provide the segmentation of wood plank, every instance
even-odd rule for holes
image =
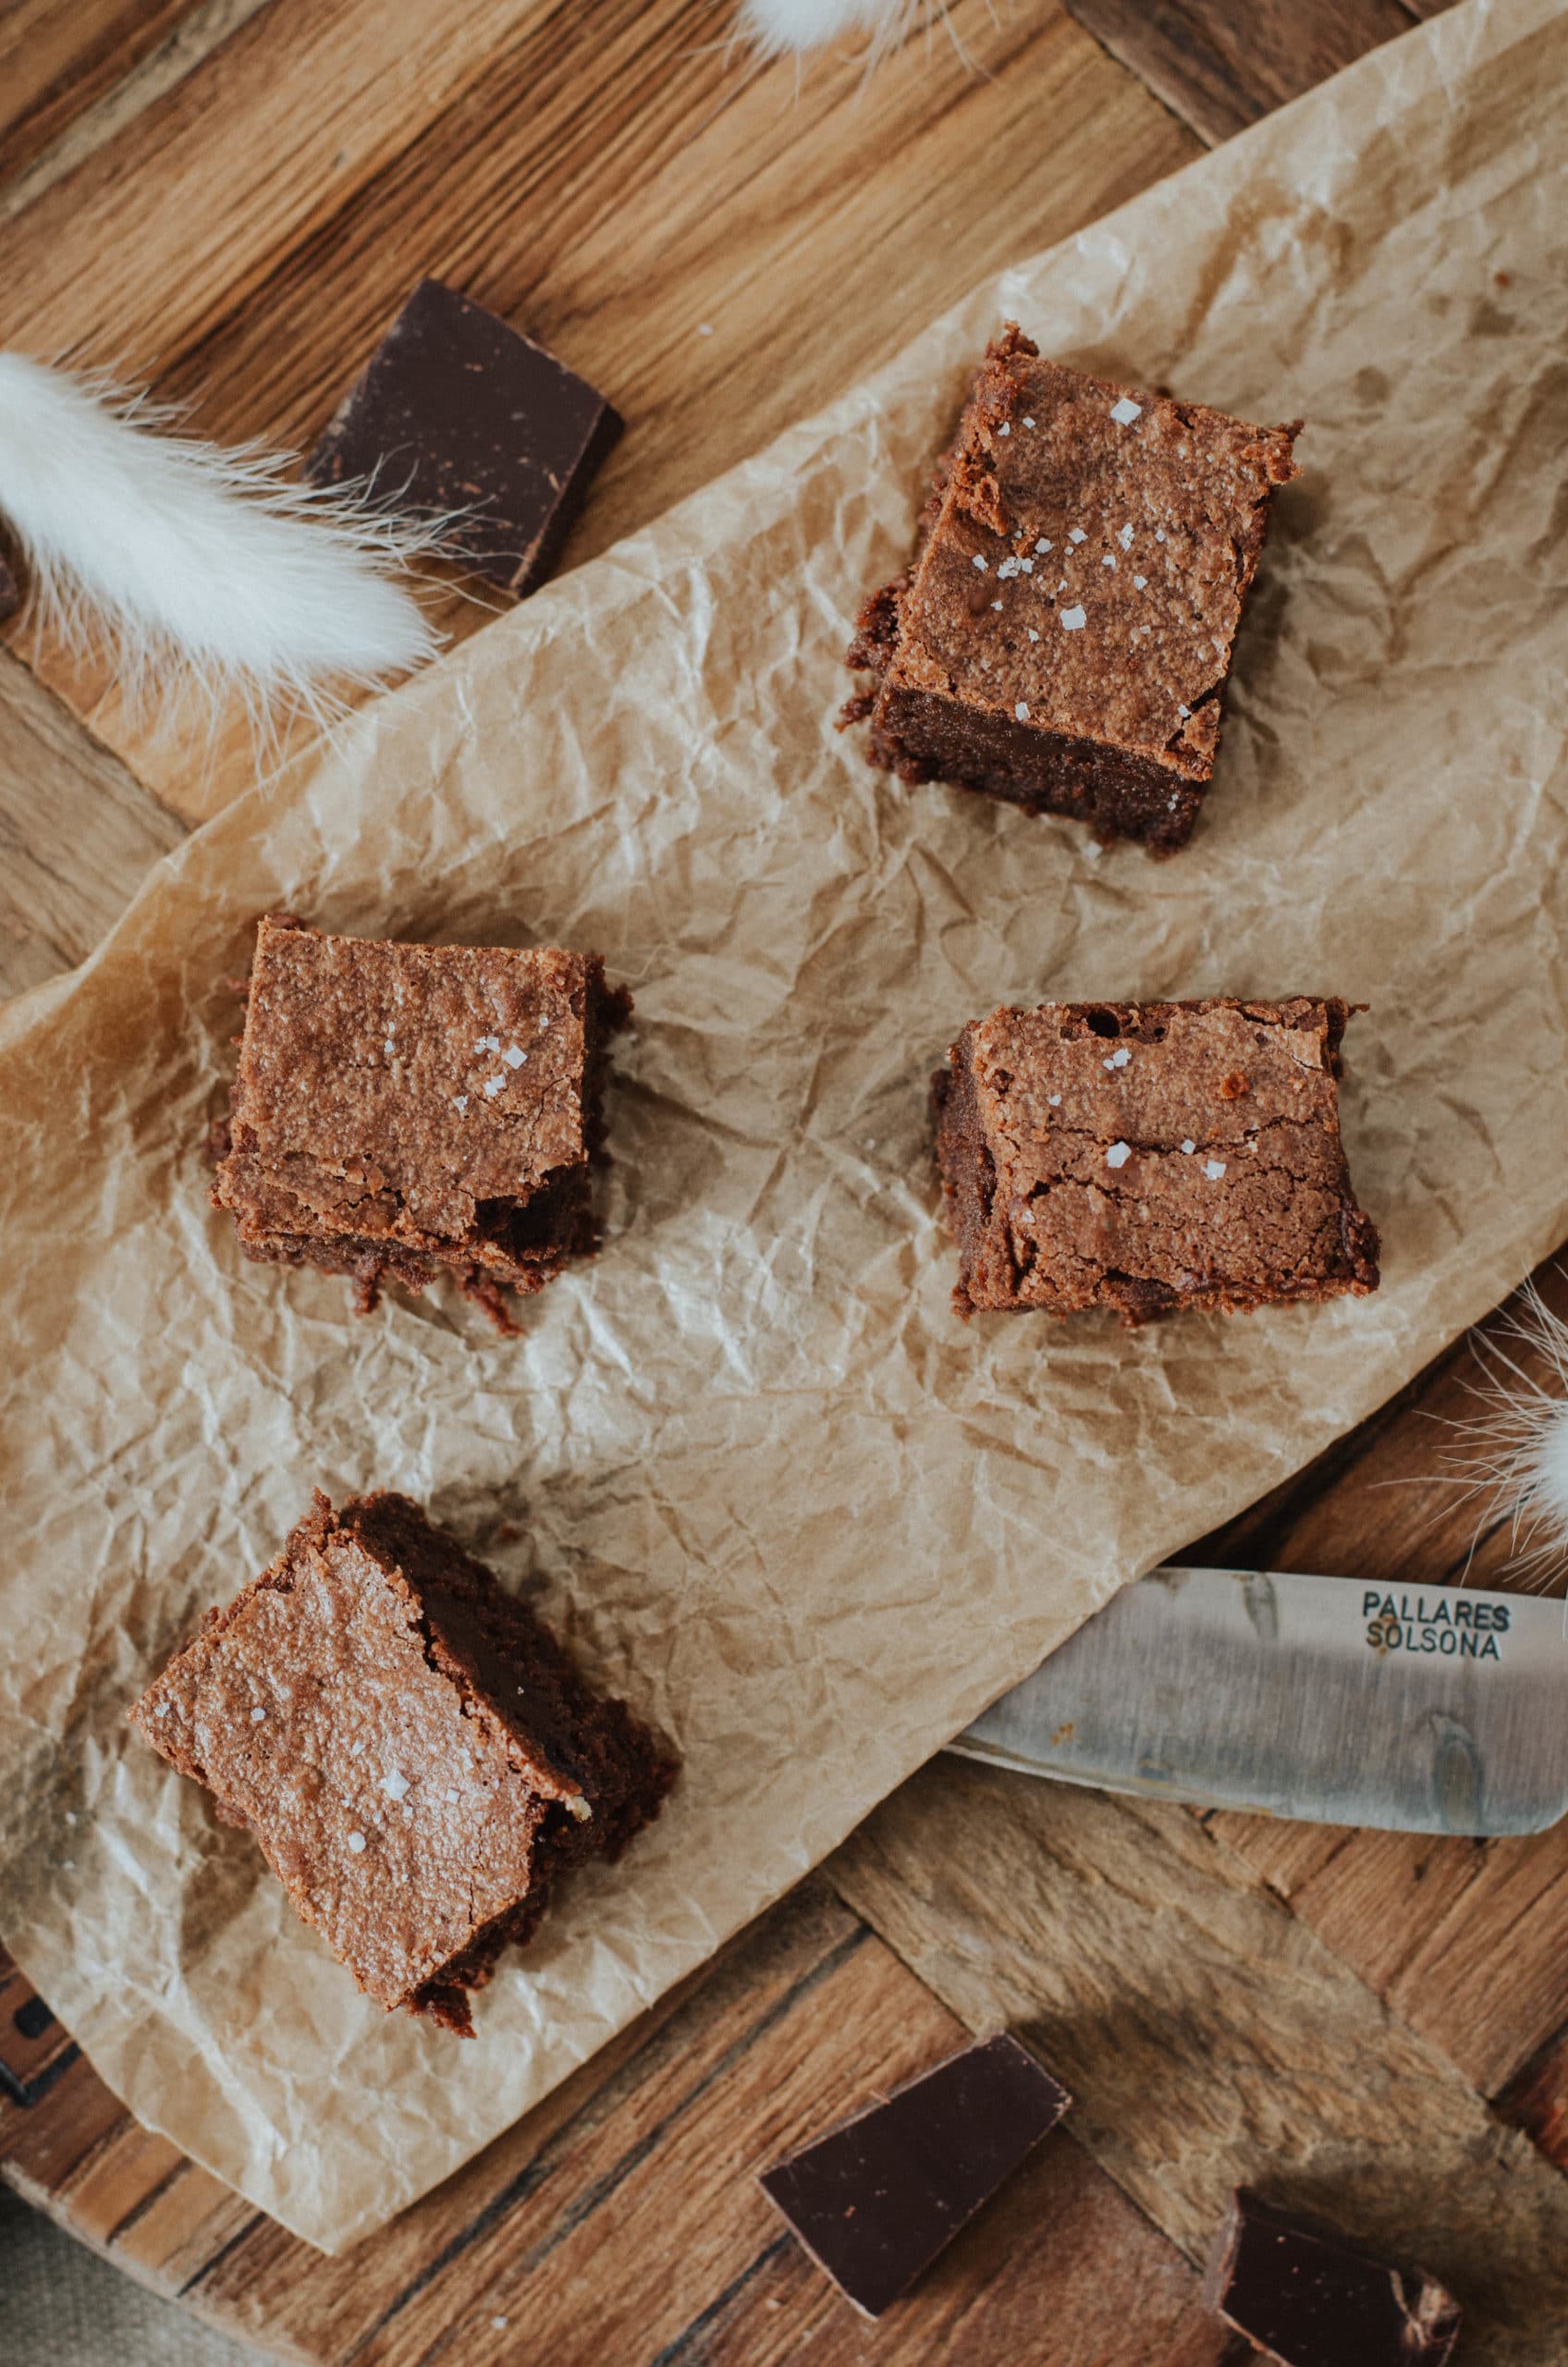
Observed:
[[[724,49],[729,0],[600,0],[593,10],[498,0],[464,11],[403,11],[383,29],[384,0],[275,0],[270,9],[15,227],[16,267],[0,297],[0,339],[41,346],[82,328],[81,284],[95,288],[88,358],[108,356],[194,409],[194,424],[209,435],[307,442],[420,271],[447,274],[548,342],[617,399],[630,423],[567,549],[569,565],[634,529],[875,365],[988,270],[1068,234],[1196,153],[1197,143],[1057,6],[1011,13],[957,0],[953,22],[977,69],[969,73],[948,43],[912,43],[866,83],[853,53],[815,60],[796,96],[793,67],[752,73]],[[186,742],[156,746],[118,708],[104,673],[25,644],[47,680],[183,814],[210,813],[253,776],[244,731],[225,735],[210,769]],[[983,153],[1008,157],[1008,203],[971,164]],[[441,610],[455,631],[472,630],[489,612],[464,604]],[[588,38],[600,44],[592,78],[582,70]],[[194,228],[189,190],[207,192]]]
[[[117,917],[152,864],[180,841],[185,826],[136,780],[124,763],[92,737],[66,705],[11,653],[0,647],[0,996],[16,993],[85,958]]]
[[[1066,0],[1072,13],[1201,138],[1215,145],[1337,72],[1370,49],[1412,29],[1416,14],[1401,0],[1323,0],[1305,9],[1298,0],[1254,0],[1243,9],[1226,0]]]
[[[0,14],[0,183],[10,179],[146,58],[187,11],[190,0],[11,0]]]
[[[926,1769],[873,1817],[827,1870],[844,1899],[972,2029],[1005,2020],[1032,2041],[1079,2097],[1072,2122],[1077,2140],[1191,2258],[1203,2252],[1233,2183],[1262,2182],[1284,2200],[1326,2211],[1378,2245],[1424,2260],[1464,2300],[1469,2359],[1533,2367],[1568,2345],[1568,2184],[1519,2135],[1504,2132],[1455,2069],[1387,2008],[1235,1854],[1185,1812],[1016,1778],[969,1764]]]
[[[657,2367],[848,2367],[848,2362],[876,2362],[876,2367],[929,2367],[934,2361],[963,2361],[963,2367],[1047,2360],[1050,2367],[1218,2367],[1235,2357],[1228,2333],[1201,2307],[1198,2275],[1072,2140],[1069,2124],[1033,2156],[953,2244],[917,2288],[873,2327],[858,2320],[790,2238],[777,2239],[661,2356]]]

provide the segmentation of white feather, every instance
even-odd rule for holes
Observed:
[[[1488,1368],[1488,1385],[1478,1392],[1483,1411],[1454,1426],[1458,1436],[1450,1468],[1468,1491],[1486,1494],[1510,1521],[1520,1568],[1545,1579],[1568,1554],[1568,1325],[1550,1309],[1532,1282],[1523,1289],[1521,1310],[1503,1324],[1501,1341],[1477,1334],[1476,1349]],[[1544,1380],[1527,1367],[1544,1367]]]
[[[370,502],[369,488],[317,489],[288,479],[289,458],[253,445],[224,449],[167,431],[169,414],[101,379],[80,377],[18,354],[0,352],[0,509],[26,552],[35,612],[70,647],[105,652],[133,703],[153,683],[170,699],[194,689],[213,704],[238,691],[263,720],[287,704],[331,712],[330,683],[365,686],[427,660],[439,643],[411,597],[391,578],[411,555],[437,544],[446,523],[401,523]]]
[[[738,29],[766,60],[794,53],[798,55],[850,35],[869,32],[873,36],[868,63],[875,64],[918,26],[940,18],[953,33],[946,0],[741,0]]]

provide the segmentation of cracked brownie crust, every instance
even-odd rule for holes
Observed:
[[[1060,1316],[1110,1306],[1131,1324],[1188,1306],[1225,1310],[1371,1292],[1378,1282],[1377,1229],[1355,1200],[1341,1140],[1338,1104],[1339,1048],[1350,1009],[1341,1000],[1300,999],[1276,1003],[1217,1000],[1143,1005],[1051,1003],[1032,1011],[1003,1009],[965,1027],[932,1085],[948,1224],[960,1250],[959,1311],[1037,1308]]]
[[[330,937],[276,914],[259,923],[232,1110],[212,1198],[235,1215],[239,1244],[249,1257],[351,1276],[368,1310],[389,1277],[418,1292],[445,1270],[506,1330],[513,1329],[507,1294],[530,1294],[596,1244],[590,1170],[602,1147],[601,1097],[608,1038],[630,1017],[631,997],[606,986],[600,957],[559,950],[428,946]]]
[[[468,1993],[488,1981],[501,1949],[533,1935],[563,1873],[591,1855],[615,1856],[658,1809],[675,1773],[672,1757],[622,1702],[596,1695],[539,1619],[407,1499],[385,1492],[352,1501],[336,1513],[322,1493],[271,1567],[215,1613],[135,1706],[131,1717],[166,1760],[210,1789],[220,1818],[251,1830],[299,1912],[385,2008],[406,2008],[471,2036]]]
[[[912,568],[867,600],[846,662],[875,676],[875,687],[845,706],[845,723],[870,717],[870,761],[912,782],[937,779],[1171,851],[1190,837],[1213,767],[1236,632],[1256,568],[1275,489],[1296,473],[1291,449],[1301,423],[1264,430],[1209,409],[1101,381],[1039,358],[1037,348],[1012,325],[989,349],[923,516]]]

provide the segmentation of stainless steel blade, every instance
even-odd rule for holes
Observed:
[[[1532,1833],[1554,1823],[1568,1809],[1568,1637],[1563,1602],[1453,1588],[1383,1587],[1341,1577],[1166,1568],[1127,1587],[1021,1685],[1000,1699],[950,1747],[967,1756],[1076,1784],[1303,1819],[1403,1830],[1487,1835]]]

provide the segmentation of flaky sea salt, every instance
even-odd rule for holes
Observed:
[[[1226,1162],[1216,1159],[1210,1159],[1205,1162],[1203,1171],[1206,1176],[1212,1180],[1219,1180],[1226,1173]]]
[[[1098,860],[1104,852],[1104,846],[1098,841],[1091,839],[1086,845],[1084,851],[1090,859]]]
[[[1102,559],[1102,566],[1114,570],[1117,563],[1113,554],[1106,554]]]
[[[475,1052],[498,1052],[500,1049],[499,1038],[492,1034],[478,1038],[474,1046]]]
[[[998,564],[997,575],[998,581],[1011,580],[1019,571],[1020,563],[1015,557],[1011,556]]]
[[[1107,1065],[1118,1070],[1130,1064],[1131,1054],[1128,1049],[1121,1047],[1111,1057]]]
[[[1068,539],[1075,546],[1082,543],[1085,538],[1085,532],[1076,526],[1069,530]]]
[[[1054,546],[1048,538],[1040,537],[1036,540],[1035,548],[1036,554],[1043,554],[1047,552]]]
[[[352,1854],[358,1855],[363,1853],[367,1845],[365,1836],[361,1832],[354,1831],[348,1835],[348,1847]]]
[[[445,1796],[448,1803],[457,1803],[460,1798],[460,1792],[458,1786],[447,1786]]]
[[[1034,571],[1034,562],[1032,558],[1025,558],[1016,561],[1018,571],[1026,576],[1032,576]]]
[[[1123,1141],[1120,1141],[1108,1147],[1106,1154],[1106,1164],[1113,1169],[1119,1169],[1124,1165],[1131,1155],[1131,1147]]]
[[[1156,541],[1163,545],[1167,542],[1167,536],[1165,531],[1161,529],[1156,529]]]
[[[1080,605],[1060,611],[1060,621],[1063,629],[1072,631],[1083,629],[1086,624],[1086,612]]]
[[[1129,425],[1141,415],[1143,406],[1123,396],[1110,407],[1109,416],[1120,424]]]
[[[1190,717],[1191,709],[1183,704],[1179,704],[1178,712],[1182,718]]]
[[[1023,415],[1023,423],[1025,427],[1032,428],[1035,425],[1035,418],[1030,415]]]
[[[469,1097],[465,1094],[460,1094],[453,1097],[454,1104],[459,1113],[465,1113],[469,1105]]]
[[[252,1708],[250,1712],[251,1722],[256,1723],[263,1722],[266,1716],[266,1711],[264,1708],[259,1705]]]
[[[1005,437],[1011,435],[1011,423],[1002,423],[998,431],[998,436]]]
[[[976,554],[973,556],[972,564],[978,571],[985,572],[988,571],[988,563],[983,555]]]
[[[1141,590],[1146,587],[1147,578],[1140,574],[1135,574],[1133,580],[1135,588]]]
[[[394,1039],[389,1036],[385,1041],[384,1049],[386,1056],[390,1058],[395,1056],[396,1049]]]
[[[506,1049],[501,1056],[507,1064],[515,1071],[527,1062],[528,1054],[514,1044]]]
[[[1192,1155],[1195,1150],[1196,1146],[1194,1141],[1191,1138],[1185,1138],[1179,1147],[1183,1155]]]
[[[1026,628],[1028,639],[1032,642],[1038,643],[1041,637],[1038,632],[1033,628]]]
[[[484,1091],[487,1098],[493,1098],[505,1086],[506,1077],[497,1075],[484,1081]]]
[[[1021,721],[1025,721],[1029,719],[1030,710],[1027,703],[1021,700],[1016,702],[1014,710],[1016,718]]]
[[[991,603],[992,608],[998,611],[1002,609],[1003,606],[1002,601],[998,598]]]
[[[381,1779],[380,1787],[385,1794],[393,1800],[401,1800],[410,1789],[410,1782],[397,1768],[387,1770]]]
[[[1130,550],[1133,538],[1133,528],[1130,521],[1119,530],[1118,538],[1123,550]]]
[[[1060,1105],[1062,1098],[1060,1093],[1047,1097],[1048,1106],[1057,1107]]]

